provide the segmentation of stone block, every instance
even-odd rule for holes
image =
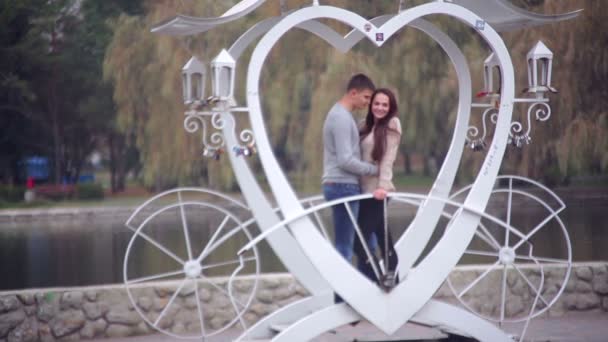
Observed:
[[[566,310],[575,310],[577,305],[577,295],[572,293],[567,293],[569,294],[565,294],[562,296],[563,304]]]
[[[197,301],[195,296],[191,296],[191,297],[186,298],[184,302],[184,307],[191,310],[194,309],[198,309]]]
[[[194,294],[194,292],[197,288],[197,284],[196,284],[193,282],[188,282],[182,287],[179,293],[179,296],[182,297],[186,297]]]
[[[211,299],[212,297],[211,292],[209,289],[205,288],[200,288],[199,291],[199,297],[202,302],[206,302],[208,303]]]
[[[109,311],[109,307],[106,303],[98,302],[87,302],[82,305],[82,308],[87,318],[91,320],[95,320],[103,316]]]
[[[76,309],[80,309],[82,306],[82,304],[84,296],[83,292],[79,291],[69,291],[71,292],[66,292],[62,294],[61,298],[60,305],[61,310],[63,310],[71,308]]]
[[[85,291],[84,293],[85,297],[88,301],[92,302],[96,301],[98,297],[98,293],[95,291]]]
[[[217,308],[222,308],[220,309],[231,307],[232,304],[230,300],[224,295],[219,295],[219,294],[214,296],[212,302],[211,300],[211,305]]]
[[[300,295],[304,297],[306,297],[310,295],[310,294],[301,284],[297,283],[296,284],[296,292]]]
[[[38,339],[38,325],[36,319],[28,319],[24,320],[21,324],[14,328],[9,334],[7,340],[9,342],[36,342]]]
[[[209,323],[212,329],[215,330],[221,329],[223,327],[230,322],[229,321],[227,318],[216,316],[212,318]]]
[[[173,286],[162,286],[154,288],[157,295],[162,298],[172,295],[175,291],[175,287]]]
[[[576,309],[581,310],[587,310],[594,309],[600,307],[601,303],[601,298],[597,295],[594,293],[586,293],[582,294],[577,294],[576,297]]]
[[[25,312],[28,317],[31,316],[35,315],[37,311],[37,307],[35,305],[31,305],[29,306],[25,306],[24,309]]]
[[[132,336],[134,332],[134,328],[132,327],[127,326],[119,324],[111,324],[107,327],[106,332],[106,336],[110,338],[120,338],[125,337]]]
[[[18,294],[17,296],[21,302],[25,305],[31,305],[35,304],[35,299],[33,294]]]
[[[580,280],[576,282],[575,291],[577,293],[589,293],[593,291],[592,285],[588,282],[583,280]]]
[[[575,291],[577,282],[578,282],[578,279],[576,275],[576,272],[572,271],[574,272],[571,272],[564,291],[569,293]]]
[[[147,323],[142,321],[142,322],[135,327],[134,331],[133,331],[135,335],[146,335],[151,333],[152,331],[150,327],[146,324]]]
[[[194,322],[199,322],[199,319],[198,310],[180,310],[175,316],[175,322],[180,322],[184,324],[184,329],[187,324]]]
[[[38,328],[39,340],[42,342],[54,342],[55,338],[52,333],[51,328],[46,324],[39,324]]]
[[[233,285],[236,291],[242,293],[247,293],[251,291],[253,287],[253,281],[247,280],[237,280],[233,282]]]
[[[125,325],[136,325],[140,323],[141,319],[137,312],[132,311],[122,308],[115,309],[113,308],[106,313],[106,319],[109,323],[113,323]]]
[[[523,312],[525,308],[522,299],[519,297],[511,297],[506,301],[505,306],[505,312],[507,317],[514,317]]]
[[[269,313],[270,313],[272,309],[272,305],[265,305],[261,303],[255,303],[250,306],[249,311],[257,315],[258,316],[264,316]]]
[[[608,265],[604,263],[600,263],[602,264],[597,264],[592,266],[592,270],[594,275],[599,275],[603,274],[608,273]]]
[[[177,321],[173,326],[171,329],[171,332],[178,335],[183,335],[187,333],[186,327],[185,324],[179,321]]]
[[[261,284],[261,288],[268,289],[275,289],[281,286],[281,280],[275,277],[269,277],[267,278],[262,279]]]
[[[22,310],[16,310],[18,311],[13,311],[6,313],[0,315],[0,338],[6,337],[10,330],[14,328],[20,324],[26,319],[26,313]]]
[[[266,289],[263,290],[259,291],[258,292],[256,298],[261,302],[266,304],[270,304],[273,302],[274,296],[274,292],[270,290]]]
[[[107,326],[107,322],[101,318],[94,321],[90,321],[86,322],[84,327],[80,331],[80,336],[89,339],[95,338],[93,337],[103,336],[104,333]]]
[[[67,335],[62,337],[57,340],[61,341],[80,341],[80,337],[79,333],[72,333],[74,334]]]
[[[4,296],[0,296],[0,314],[3,313],[16,310],[20,308],[22,305],[20,301],[16,295],[8,295]]]
[[[591,267],[587,266],[579,266],[581,267],[576,267],[575,271],[576,275],[579,279],[587,281],[591,281],[593,277],[593,273]]]
[[[600,294],[604,295],[608,294],[608,273],[604,272],[600,273],[596,273],[592,281],[592,287],[594,291]]]
[[[153,299],[148,296],[141,296],[137,298],[137,306],[142,310],[146,312],[147,312],[152,308],[153,304]]]
[[[70,310],[66,311],[59,312],[49,323],[49,327],[50,326],[53,333],[58,338],[66,336],[76,332],[84,326],[86,319],[83,312],[79,310]]]

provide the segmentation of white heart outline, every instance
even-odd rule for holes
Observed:
[[[316,268],[336,291],[356,310],[384,332],[391,334],[406,322],[428,301],[443,282],[466,248],[474,234],[480,217],[468,211],[461,210],[455,214],[450,227],[428,256],[391,293],[385,293],[350,266],[320,234],[307,218],[302,218],[289,225],[293,235]],[[284,34],[299,23],[309,20],[325,18],[338,20],[362,31],[365,36],[380,47],[395,33],[417,18],[433,14],[444,14],[455,18],[472,27],[482,19],[470,11],[460,6],[440,2],[426,4],[401,12],[379,28],[373,25],[369,33],[363,30],[364,25],[370,23],[358,15],[349,11],[329,6],[317,6],[305,8],[287,16],[264,36],[254,51],[250,61],[247,78],[247,99],[252,127],[258,146],[259,156],[272,191],[286,218],[296,216],[303,209],[273,154],[264,125],[258,91],[260,74],[263,63],[270,50]],[[480,172],[464,203],[464,207],[484,211],[504,154],[511,117],[514,97],[514,72],[509,54],[502,40],[492,28],[487,25],[481,34],[491,46],[498,57],[503,72],[502,99],[494,137]],[[375,33],[384,33],[384,40],[380,42],[375,41]]]

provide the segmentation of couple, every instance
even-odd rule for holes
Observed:
[[[377,282],[387,289],[394,280],[394,271],[397,265],[397,258],[390,234],[385,234],[384,223],[384,201],[388,191],[393,191],[392,170],[401,137],[401,127],[397,112],[396,96],[389,89],[383,88],[376,89],[372,81],[364,74],[356,74],[349,82],[345,94],[331,109],[326,118],[323,129],[324,160],[323,183],[324,198],[329,201],[365,193],[373,193],[373,198],[350,202],[350,208],[365,239],[373,258],[368,257],[359,238],[355,238],[355,230],[354,225],[345,206],[340,204],[332,206],[335,235],[335,245],[339,253],[350,263],[354,251],[358,259],[358,269],[371,280]],[[356,124],[352,111],[367,109],[365,121],[360,125]],[[382,277],[375,251],[379,244],[386,271]],[[380,280],[373,268],[379,271]],[[385,238],[389,242],[385,246]]]

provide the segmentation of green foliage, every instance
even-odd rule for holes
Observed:
[[[3,185],[0,184],[0,201],[7,202],[20,202],[24,200],[25,187],[21,186]]]
[[[77,184],[75,192],[76,194],[76,198],[79,199],[84,200],[103,199],[104,195],[104,190],[102,185],[98,183],[84,183],[80,184]]]

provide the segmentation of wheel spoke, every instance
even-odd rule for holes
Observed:
[[[500,321],[501,325],[504,322],[505,316],[506,296],[507,278],[507,265],[503,265],[502,275],[501,296],[501,300]]]
[[[484,233],[486,238],[488,238],[492,243],[491,242],[491,247],[495,248],[498,251],[501,247],[497,240],[494,237],[487,229],[485,226],[480,224],[479,226],[479,230],[480,230]]]
[[[178,200],[180,209],[180,213],[185,240],[187,250],[188,260],[192,260],[193,256],[192,253],[190,240],[189,235],[189,231],[186,217],[185,213],[185,209],[183,204],[182,201],[181,191],[178,191],[177,196],[178,194]]]
[[[139,234],[141,237],[156,247],[167,255],[172,258],[180,264],[182,265],[186,262],[180,258],[165,247],[155,240],[144,233],[140,231]]]
[[[192,279],[195,285],[195,297],[197,305],[199,321],[200,321],[201,331],[203,339],[206,335],[206,331],[204,321],[204,314],[202,306],[200,300],[198,282],[196,279]]]
[[[549,304],[542,295],[539,291],[523,272],[514,264],[511,264],[528,285],[531,289],[532,288],[535,293],[543,302],[546,306],[549,306]]]
[[[497,242],[493,238],[493,237],[487,230],[484,226],[480,224],[481,232],[480,230],[476,230],[475,235],[478,237],[483,241],[490,247],[497,251],[501,248],[500,247]]]
[[[154,327],[157,327],[158,324],[162,318],[168,310],[168,309],[173,303],[180,292],[185,285],[188,279],[189,278],[185,278],[181,283],[177,290],[175,291],[167,304],[153,324]]]
[[[499,257],[498,253],[481,251],[477,250],[473,250],[467,249],[469,250],[465,250],[465,254],[475,255],[482,256],[494,257],[498,258]]]
[[[210,246],[212,246],[215,241],[221,232],[223,228],[230,218],[230,216],[226,215],[220,225],[206,245],[205,247],[196,260],[200,262],[207,255],[209,250],[211,249]]]
[[[152,276],[143,277],[130,280],[127,281],[126,284],[135,284],[152,280],[156,280],[173,276],[178,275],[184,274],[184,270],[178,270],[180,271],[175,271],[156,275]]]
[[[516,259],[519,259],[533,261],[535,260],[549,263],[568,264],[570,263],[570,261],[566,259],[561,259],[542,257],[535,257],[523,256],[516,255]]]
[[[208,244],[206,248],[204,249],[208,250],[203,254],[202,252],[201,254],[197,260],[200,262],[206,257],[209,255],[222,244],[236,234],[245,229],[243,225],[238,225],[234,227],[227,233],[221,238],[212,245]]]
[[[457,297],[459,299],[476,285],[484,278],[493,270],[498,266],[499,262],[500,261],[496,261],[496,262],[479,276],[460,293]]]
[[[202,266],[202,270],[212,269],[212,268],[230,265],[239,264],[240,264],[240,260],[233,260],[231,261],[222,262],[211,264],[207,264],[209,265]],[[255,261],[256,259],[256,257],[251,257],[247,258],[245,258],[241,259],[245,262],[250,261]]]
[[[512,197],[512,178],[509,178],[509,185],[508,198],[507,207],[506,222],[507,226],[511,226],[511,217]],[[509,229],[505,229],[505,242],[504,246],[507,247],[509,246],[510,231]]]
[[[519,247],[528,240],[542,228],[546,226],[547,225],[545,224],[558,215],[561,210],[559,210],[552,213],[552,214],[548,216],[540,223],[520,240],[518,243],[513,246],[513,249],[517,249]]]

